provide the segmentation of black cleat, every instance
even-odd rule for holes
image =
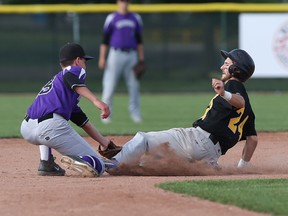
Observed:
[[[54,162],[55,158],[52,156],[54,155],[50,155],[49,159],[48,161],[42,160],[40,160],[40,163],[38,169],[38,175],[43,176],[64,176],[65,174],[65,170],[60,167],[60,166]]]

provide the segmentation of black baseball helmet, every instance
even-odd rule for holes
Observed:
[[[241,49],[235,49],[229,52],[222,50],[221,49],[221,54],[225,59],[229,57],[233,62],[233,65],[230,66],[229,69],[228,68],[230,74],[234,77],[238,79],[242,82],[244,82],[250,78],[254,72],[255,68],[255,65],[253,60],[249,54],[245,51]]]

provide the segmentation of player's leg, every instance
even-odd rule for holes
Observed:
[[[207,161],[210,165],[214,166],[217,165],[218,158],[221,156],[221,149],[219,143],[214,144],[212,141],[197,129],[192,127],[193,128],[174,128],[166,131],[158,132],[153,132],[147,133],[147,141],[150,149],[155,144],[166,141],[169,145],[171,149],[173,149],[176,154],[181,157],[190,161],[201,160]]]
[[[40,155],[40,162],[38,168],[38,175],[45,176],[61,176],[65,175],[65,170],[61,168],[58,164],[56,164],[54,160],[55,160],[54,156],[52,154],[51,148],[48,147],[44,145],[39,145]]]
[[[209,163],[211,165],[216,167],[218,159],[221,155],[221,149],[219,143],[214,144],[211,139],[210,139],[202,133],[196,128],[191,127],[193,128],[178,128],[173,130],[177,131],[174,137],[178,137],[178,141],[176,142],[171,142],[171,148],[173,148],[178,154],[184,158],[186,158],[191,161],[196,161],[194,160],[201,161],[205,161]]]
[[[162,144],[166,143],[173,144],[173,146],[179,146],[179,137],[176,130],[172,129],[168,130],[162,131],[143,133],[145,132],[139,132],[129,141],[123,146],[121,151],[115,156],[112,158],[114,159],[120,163],[131,163],[140,159],[140,157],[148,151],[153,149]]]
[[[204,160],[208,162],[212,165],[215,164],[217,165],[217,162],[222,153],[221,152],[221,148],[219,142],[215,144],[213,143],[211,139],[201,132],[202,131],[196,128],[193,128],[193,135],[195,139],[197,146],[193,152],[193,157],[197,159],[198,160]]]
[[[108,105],[111,113],[109,118],[105,119],[103,119],[102,123],[110,123],[112,117],[113,103],[113,96],[120,76],[123,69],[123,62],[118,60],[121,58],[121,53],[120,53],[115,50],[111,48],[108,55],[107,62],[103,77],[102,83],[103,87],[102,96],[102,101]]]
[[[82,170],[81,174],[86,175],[88,169],[92,170],[95,174],[96,172],[98,177],[100,175],[105,171],[105,165],[103,161],[101,156],[96,152],[88,142],[75,131],[65,119],[55,113],[53,118],[42,122],[39,125],[39,130],[40,132],[38,142],[48,147],[52,148],[56,150],[63,155],[70,157],[68,160],[66,156],[64,162],[65,167],[66,166],[80,172],[81,168]],[[86,160],[77,156],[90,156],[94,161],[90,164],[90,160],[86,161],[87,163],[82,163]],[[90,167],[87,166],[88,163]],[[75,167],[77,166],[77,170]]]
[[[179,156],[190,161],[200,160],[204,160],[210,163],[217,163],[218,158],[221,156],[221,150],[219,144],[214,144],[211,140],[200,133],[197,129],[193,128],[174,128],[169,130],[154,132],[150,132],[146,133],[142,132],[138,132],[131,140],[124,145],[122,149],[113,159],[117,160],[120,164],[123,163],[128,163],[139,160],[142,155],[156,147],[164,143],[168,143],[171,149]]]
[[[138,160],[148,149],[148,146],[146,137],[144,132],[138,132],[133,138],[124,145],[122,146],[122,150],[116,155],[114,156],[112,160],[116,160],[119,164],[126,163],[131,163]]]
[[[39,128],[38,130],[39,123],[38,125],[38,120],[34,120],[30,119],[29,121],[25,120],[22,122],[20,131],[24,139],[33,144],[39,145],[40,155],[40,162],[38,168],[38,175],[47,176],[62,176],[65,174],[65,170],[62,169],[59,165],[54,162],[54,156],[52,155],[51,148],[41,144],[38,139],[38,134]]]
[[[38,139],[38,124],[37,120],[34,120],[30,119],[29,121],[25,120],[22,121],[20,129],[20,132],[23,138],[30,143],[33,144],[39,145],[40,144],[37,139]]]
[[[132,120],[136,123],[141,123],[142,121],[140,106],[140,84],[139,80],[135,77],[133,70],[134,65],[137,63],[137,53],[136,51],[132,51],[128,53],[125,60],[126,64],[124,70],[124,76],[129,96],[129,107],[128,107]]]

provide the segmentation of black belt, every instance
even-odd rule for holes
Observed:
[[[39,118],[38,119],[38,123],[39,123],[48,119],[54,118],[53,117],[53,113],[48,113],[50,114],[47,114]],[[28,122],[30,119],[30,117],[27,113],[26,116],[23,118]]]
[[[209,138],[214,144],[214,145],[218,143],[219,141],[216,136],[215,136],[211,134],[210,134]]]
[[[129,48],[115,48],[113,47],[114,50],[118,50],[123,52],[127,52],[128,53],[132,51],[135,51],[135,49]]]

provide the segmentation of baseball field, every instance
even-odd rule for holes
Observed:
[[[257,93],[251,92],[250,98],[256,117],[256,126],[259,137],[259,143],[251,162],[251,167],[245,170],[239,170],[235,168],[240,157],[244,142],[241,142],[220,158],[219,163],[222,168],[219,172],[209,169],[200,163],[191,164],[180,160],[164,147],[160,149],[166,156],[159,158],[153,153],[141,157],[142,167],[124,167],[119,171],[111,174],[105,174],[99,178],[81,178],[75,173],[68,170],[65,177],[38,177],[36,172],[39,161],[38,147],[29,144],[20,137],[19,128],[27,108],[36,95],[30,94],[21,95],[12,94],[0,95],[0,107],[2,123],[0,145],[1,149],[0,160],[1,165],[0,171],[1,177],[0,215],[32,215],[113,215],[214,215],[288,215],[287,205],[288,193],[288,164],[287,159],[288,121],[286,111],[287,93]],[[81,106],[98,129],[118,144],[122,145],[127,141],[139,130],[144,131],[161,130],[173,127],[187,127],[202,114],[213,93],[201,93],[197,94],[144,94],[141,99],[143,110],[144,123],[137,125],[133,124],[129,118],[127,108],[127,95],[117,95],[115,99],[115,119],[111,125],[103,125],[99,120],[99,111],[94,109],[92,105],[83,99]],[[98,148],[98,143],[87,137],[88,141],[94,148]],[[54,151],[56,162],[60,163],[61,155]]]

